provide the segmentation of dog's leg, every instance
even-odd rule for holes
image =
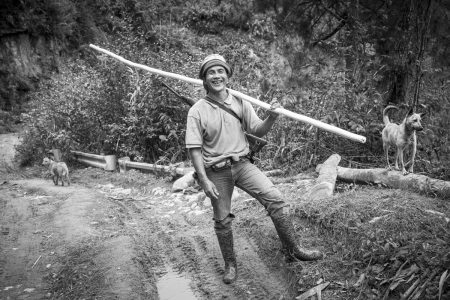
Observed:
[[[391,167],[389,161],[389,145],[385,143],[383,143],[383,146],[385,154],[387,165],[386,169],[391,170]]]
[[[402,173],[403,175],[407,175],[408,173],[405,168],[404,161],[404,157],[403,152],[404,148],[398,147],[398,157],[400,161],[402,169]]]
[[[54,174],[52,179],[53,179],[54,184],[57,185],[58,185],[58,181],[57,174]]]
[[[402,151],[400,147],[398,145],[396,148],[395,165],[394,169],[398,171],[399,169],[400,171],[399,167],[399,163],[400,155],[402,155]]]
[[[411,173],[413,173],[413,169],[415,161],[416,150],[417,144],[417,139],[416,134],[413,135],[412,148],[413,146],[412,151],[411,164],[408,171]]]

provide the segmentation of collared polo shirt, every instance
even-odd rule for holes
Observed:
[[[205,167],[209,167],[214,164],[224,159],[229,157],[235,160],[249,153],[249,145],[244,133],[244,130],[249,133],[253,133],[263,121],[256,115],[256,114],[251,104],[229,94],[223,104],[234,111],[241,119],[242,123],[236,118],[215,104],[203,99],[200,100],[190,108],[187,119],[186,138],[186,148],[201,148]]]

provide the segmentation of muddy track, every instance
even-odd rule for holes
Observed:
[[[48,178],[29,177],[21,180],[8,180],[8,173],[2,173],[0,208],[2,238],[0,245],[0,278],[3,282],[0,292],[0,298],[65,299],[169,299],[159,290],[158,283],[167,274],[173,272],[186,279],[193,299],[291,299],[296,289],[296,278],[290,271],[281,254],[275,231],[262,206],[245,194],[241,195],[240,203],[235,212],[252,212],[253,219],[237,219],[234,223],[235,248],[238,264],[238,279],[234,284],[226,285],[222,281],[224,263],[213,228],[212,211],[200,194],[192,195],[175,194],[170,192],[170,183],[153,182],[148,184],[148,189],[155,191],[128,195],[117,194],[117,189],[123,192],[125,188],[113,186],[107,178],[110,174],[93,171],[72,170],[72,185],[68,187],[54,186]],[[38,170],[34,174],[43,177],[46,169]],[[23,178],[19,172],[14,178]],[[107,182],[102,186],[95,182]],[[86,180],[86,171],[91,178]],[[179,295],[176,299],[185,298]]]
[[[152,208],[148,208],[148,201],[112,201],[116,207],[117,217],[120,224],[133,224],[133,226],[127,226],[127,232],[131,235],[136,243],[135,247],[140,250],[140,262],[144,270],[153,269],[156,274],[164,271],[154,269],[168,267],[186,275],[191,279],[191,285],[198,299],[279,299],[286,295],[286,291],[291,287],[286,284],[290,275],[282,265],[283,257],[279,252],[269,253],[260,247],[246,231],[234,228],[235,244],[238,262],[238,279],[233,285],[226,285],[222,282],[223,268],[223,260],[212,225],[211,216],[207,214],[195,217],[189,217],[183,213],[181,207],[174,207],[166,201],[171,197],[167,194],[160,197],[155,197]],[[267,255],[274,257],[281,264],[269,266]],[[153,249],[158,251],[150,253],[144,249]],[[152,272],[148,272],[148,276],[152,276]]]
[[[74,298],[97,299],[117,298],[126,300],[130,296],[137,299],[167,299],[158,289],[158,281],[171,270],[188,280],[190,290],[197,299],[290,299],[296,286],[296,281],[279,250],[279,242],[276,238],[275,231],[263,209],[251,202],[246,202],[249,207],[241,206],[242,210],[252,209],[256,218],[249,220],[237,220],[234,227],[235,247],[238,264],[238,279],[234,284],[226,285],[222,281],[224,263],[214,231],[210,208],[203,208],[195,213],[186,209],[193,205],[181,194],[171,194],[168,186],[163,187],[164,193],[140,198],[127,197],[119,198],[100,192],[101,188],[84,187],[78,184],[67,187],[55,187],[49,180],[35,179],[27,179],[1,185],[2,191],[6,198],[0,197],[0,206],[2,210],[2,235],[7,238],[1,241],[0,275],[5,281],[3,296],[26,296],[28,292],[36,299],[70,299]],[[25,282],[34,288],[29,289],[16,282]]]

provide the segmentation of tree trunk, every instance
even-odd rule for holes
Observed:
[[[337,154],[332,154],[324,163],[317,166],[317,170],[319,171],[319,175],[316,181],[316,183],[312,188],[309,193],[309,199],[314,201],[332,196],[335,188],[335,184],[337,176],[337,166],[342,158]]]
[[[382,184],[392,188],[406,189],[435,195],[447,200],[450,200],[450,182],[431,178],[423,175],[415,174],[409,174],[405,176],[400,172],[396,171],[389,171],[386,169],[353,169],[341,167],[337,167],[337,179],[347,182],[370,183]]]

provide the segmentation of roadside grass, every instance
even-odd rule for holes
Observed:
[[[450,202],[436,198],[431,198],[403,190],[380,188],[382,187],[345,185],[337,188],[343,191],[332,197],[313,202],[308,201],[307,197],[291,189],[285,191],[286,195],[296,199],[294,206],[294,216],[298,222],[304,220],[317,227],[330,254],[320,265],[330,272],[329,276],[350,291],[356,292],[361,299],[397,299],[401,297],[408,299],[438,299],[440,277],[450,266],[450,224],[447,216],[450,216]],[[450,283],[446,281],[441,297],[450,297]]]
[[[441,280],[442,274],[450,268],[450,202],[437,198],[433,198],[407,191],[367,185],[337,184],[337,191],[333,197],[312,202],[308,200],[307,194],[312,182],[306,175],[305,180],[273,180],[285,196],[287,202],[291,203],[291,212],[299,240],[305,248],[318,248],[325,251],[326,256],[323,260],[312,263],[301,262],[286,265],[290,271],[289,280],[296,277],[298,282],[292,289],[291,293],[298,291],[296,295],[322,282],[330,281],[330,285],[324,293],[328,292],[327,296],[336,299],[439,299],[439,293],[442,299],[450,299],[450,282]],[[248,199],[233,204],[239,220],[237,225],[248,231],[262,249],[261,253],[269,264],[276,265],[279,260],[277,253],[281,245],[271,222],[261,205]],[[440,280],[443,287],[439,291]]]
[[[101,242],[92,238],[91,240],[85,240],[76,246],[71,247],[66,250],[63,255],[59,257],[56,265],[59,265],[58,272],[49,274],[46,279],[50,282],[50,287],[48,297],[51,299],[102,299],[102,292],[108,289],[105,286],[106,282],[105,277],[106,268],[95,263],[95,257],[102,252]]]

